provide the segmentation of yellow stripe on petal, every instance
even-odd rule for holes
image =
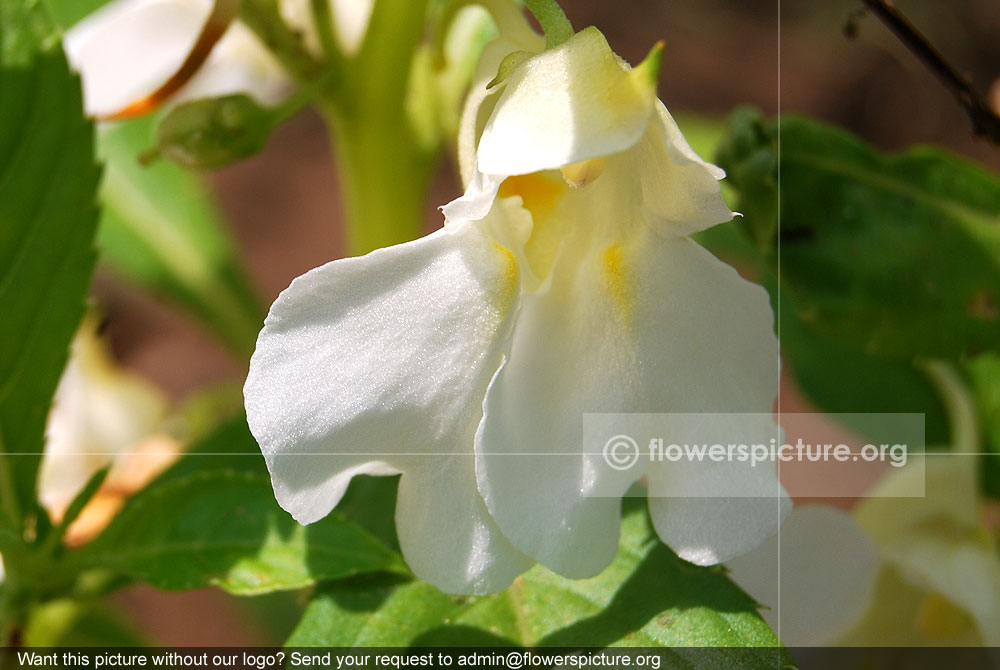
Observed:
[[[633,309],[632,294],[623,244],[619,243],[608,247],[605,251],[602,258],[602,270],[609,291],[626,322],[630,322]]]
[[[518,263],[514,254],[511,250],[494,241],[493,243],[494,249],[501,258],[497,286],[495,294],[494,303],[497,309],[497,316],[501,321],[507,315],[519,293],[519,287],[520,273]]]
[[[503,258],[504,263],[504,267],[502,275],[503,279],[503,294],[509,301],[513,296],[517,289],[517,285],[519,278],[519,270],[517,261],[512,251],[503,246],[498,243],[494,242],[494,247]]]

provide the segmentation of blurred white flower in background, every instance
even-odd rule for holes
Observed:
[[[91,115],[107,116],[154,92],[178,70],[194,48],[204,28],[222,14],[235,12],[236,2],[225,0],[217,4],[223,7],[213,15],[213,0],[114,0],[69,29],[62,41],[69,61],[82,76],[85,108]],[[171,98],[171,103],[241,92],[249,94],[263,104],[274,104],[290,90],[291,83],[278,63],[246,26],[235,20],[230,26],[228,20],[214,28],[225,31],[201,67]]]
[[[879,549],[881,564],[872,607],[842,642],[851,645],[939,646],[970,645],[1000,646],[1000,556],[995,528],[985,527],[979,497],[978,457],[969,452],[926,456],[926,496],[921,499],[890,497],[911,489],[912,483],[904,480],[909,471],[903,471],[881,483],[871,497],[861,502],[853,514],[862,528],[872,537]]]
[[[849,515],[830,508],[812,505],[795,509],[777,536],[748,554],[727,562],[735,581],[767,608],[761,613],[788,646],[1000,646],[1000,557],[995,519],[990,523],[986,506],[979,496],[979,455],[982,445],[973,399],[958,374],[947,364],[928,362],[923,368],[941,389],[952,427],[952,448],[923,455],[923,466],[894,471],[874,486]],[[912,496],[923,489],[924,497]]]
[[[93,537],[119,509],[125,497],[139,489],[176,459],[181,445],[163,431],[168,401],[158,389],[146,381],[119,368],[114,362],[96,331],[96,319],[91,316],[85,319],[72,344],[70,359],[59,383],[47,423],[45,451],[39,472],[38,497],[54,522],[60,521],[74,498],[97,472],[108,465],[112,466],[100,489],[68,531],[67,543],[77,544]]]
[[[848,513],[822,505],[805,505],[794,509],[776,536],[768,539],[755,550],[726,562],[732,579],[763,606],[762,616],[774,630],[779,631],[783,643],[791,647],[832,645],[852,628],[871,604],[878,567],[878,551],[873,541]]]
[[[732,217],[716,183],[724,174],[694,154],[655,93],[658,52],[635,70],[616,57],[597,29],[588,29],[548,52],[522,18],[485,52],[462,124],[466,195],[447,206],[445,228],[416,241],[328,264],[297,278],[275,301],[258,341],[245,388],[248,422],[265,455],[277,499],[301,523],[317,521],[333,510],[354,475],[402,473],[395,519],[403,553],[415,574],[449,593],[488,593],[503,589],[534,560],[570,577],[591,576],[606,567],[616,553],[621,495],[641,473],[615,473],[618,497],[587,497],[591,477],[581,456],[583,412],[770,412],[777,391],[778,353],[768,296],[686,236]],[[756,497],[737,500],[706,497],[715,483],[695,469],[679,467],[650,479],[652,518],[660,536],[685,558],[711,564],[751,549],[776,530],[788,504],[772,470],[747,468],[734,487]],[[500,69],[503,81],[486,88]]]
[[[345,55],[352,56],[359,50],[364,39],[376,0],[327,0],[333,25],[333,30],[338,46]],[[314,54],[319,55],[323,53],[311,5],[313,0],[281,0],[279,8],[282,16],[287,23],[300,31],[303,36],[307,46]]]

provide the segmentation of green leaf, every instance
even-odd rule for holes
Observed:
[[[780,241],[781,282],[786,294],[794,296],[799,318],[811,332],[849,342],[867,354],[906,359],[920,356],[957,359],[966,354],[997,348],[1000,339],[1000,181],[989,171],[938,149],[920,147],[898,155],[884,155],[844,131],[803,118],[789,117],[766,124],[742,111],[718,156],[741,195],[739,206],[759,243],[767,245],[777,261],[776,244]],[[774,237],[780,136],[781,225],[778,240]]]
[[[975,396],[983,442],[983,484],[986,494],[995,498],[1000,498],[1000,354],[984,354],[966,363],[965,369],[971,383],[971,387]]]
[[[150,644],[134,627],[113,612],[96,604],[66,598],[50,601],[33,608],[23,633],[23,645],[31,647],[121,647],[146,646]]]
[[[50,14],[61,28],[67,29],[95,11],[108,4],[109,0],[43,0]]]
[[[924,443],[933,446],[949,445],[950,433],[946,411],[938,393],[927,377],[908,361],[876,356],[864,352],[853,344],[809,330],[801,320],[793,298],[786,292],[781,299],[781,310],[776,309],[777,291],[774,280],[766,283],[771,294],[776,313],[780,314],[780,336],[783,356],[791,363],[791,371],[799,388],[810,401],[825,412],[841,414],[896,413],[924,413]],[[882,440],[885,436],[865,435],[870,438]]]
[[[208,470],[235,473],[255,474],[261,477],[268,477],[268,472],[261,452],[247,425],[245,414],[221,425],[186,451],[178,461],[147,486],[148,491],[168,482]],[[377,477],[360,475],[353,478],[346,493],[336,507],[337,514],[362,528],[384,545],[396,553],[400,551],[395,529],[395,513],[398,476],[383,476]]]
[[[319,522],[303,527],[277,506],[268,478],[250,473],[211,471],[180,478],[149,489],[131,500],[103,534],[80,551],[75,558],[84,566],[109,568],[164,589],[187,589],[216,585],[235,594],[247,595],[299,588],[324,580],[375,571],[407,572],[401,558],[358,527],[334,513]]]
[[[253,475],[264,478],[268,475],[262,454],[247,425],[245,415],[222,424],[202,439],[197,441],[182,454],[181,458],[146,487],[146,493],[167,482],[188,477],[195,474],[209,472],[218,472]]]
[[[401,582],[397,579],[364,577],[328,585],[311,602],[287,646],[462,646],[503,645],[576,647],[613,646],[672,646],[705,647],[778,646],[778,640],[757,613],[756,604],[729,580],[720,568],[701,568],[681,560],[653,536],[641,499],[628,499],[618,556],[611,566],[596,578],[569,580],[537,566],[518,578],[508,590],[493,596],[460,598],[445,595],[423,582]]]
[[[35,483],[49,406],[68,355],[69,344],[81,318],[95,260],[93,244],[97,219],[95,199],[99,170],[94,161],[92,124],[84,119],[79,80],[70,70],[65,58],[46,34],[47,19],[34,2],[24,3],[1,0],[0,11],[0,245],[0,450],[4,450],[0,501],[13,521],[35,510]]]
[[[140,286],[170,299],[184,308],[216,334],[235,352],[247,358],[254,348],[257,334],[262,325],[264,313],[213,200],[200,178],[164,160],[144,167],[137,158],[154,145],[155,119],[149,117],[110,125],[99,136],[100,151],[108,164],[100,193],[104,209],[98,241],[103,260],[117,272]]]
[[[56,51],[58,39],[51,17],[36,1],[1,0],[0,5],[0,63],[4,69],[19,67],[31,66],[40,51]]]

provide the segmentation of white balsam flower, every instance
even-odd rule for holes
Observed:
[[[162,430],[167,408],[167,399],[158,389],[146,381],[123,370],[115,364],[96,333],[95,319],[90,317],[85,319],[71,346],[71,356],[58,385],[47,422],[45,449],[40,467],[38,489],[39,500],[55,521],[61,520],[67,508],[93,475],[106,466],[115,465],[106,482],[116,479],[116,470]],[[139,457],[144,470],[155,473],[173,460],[178,446],[163,437],[155,441],[157,452],[163,455]]]
[[[733,580],[767,608],[761,614],[779,632],[782,642],[790,646],[959,646],[1000,644],[1000,561],[992,533],[981,525],[977,498],[978,478],[975,455],[939,453],[926,458],[925,468],[910,468],[895,472],[878,484],[851,514],[816,505],[796,508],[782,527],[779,538],[772,538],[750,553],[727,563]],[[911,497],[922,483],[926,488],[924,497]]]
[[[245,389],[248,422],[263,451],[279,503],[303,524],[323,518],[338,503],[353,475],[402,473],[395,519],[403,552],[415,574],[449,593],[487,593],[502,589],[534,560],[572,578],[594,575],[611,562],[617,546],[621,494],[644,472],[613,473],[617,496],[586,496],[593,474],[582,455],[583,412],[770,412],[777,391],[778,353],[768,295],[688,238],[689,234],[732,218],[716,183],[724,174],[695,155],[655,93],[656,57],[634,70],[615,56],[596,28],[583,31],[551,51],[524,24],[487,49],[461,125],[466,195],[447,206],[445,228],[417,241],[326,264],[299,277],[275,301],[257,343]],[[660,537],[687,559],[708,565],[749,550],[775,531],[788,504],[771,468],[740,468],[742,499],[708,497],[719,481],[691,466],[648,470],[651,516]],[[486,90],[505,55],[524,51],[505,60],[503,81]]]
[[[70,62],[82,77],[85,109],[88,113],[100,117],[110,115],[156,90],[179,69],[194,46],[213,9],[213,0],[114,0],[70,28],[64,36],[63,44]],[[202,66],[170,99],[171,104],[206,97],[217,97],[234,93],[247,93],[266,105],[276,103],[290,90],[291,82],[276,60],[245,25],[235,20],[227,29]]]
[[[759,603],[763,605],[762,616],[779,635],[784,644],[793,647],[833,645],[854,627],[871,605],[878,567],[878,552],[874,542],[847,512],[821,505],[805,505],[794,509],[777,534],[752,551],[727,562],[731,578]]]

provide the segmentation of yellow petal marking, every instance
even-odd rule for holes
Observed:
[[[497,194],[501,197],[521,196],[524,207],[532,213],[534,219],[543,218],[553,210],[560,197],[566,192],[566,185],[541,172],[524,175],[508,177],[501,185]]]
[[[633,306],[632,296],[623,244],[619,243],[607,248],[603,254],[602,263],[603,274],[609,291],[627,324],[631,321]]]
[[[559,202],[569,190],[566,182],[562,180],[557,172],[539,173],[509,177],[501,184],[498,195],[502,197],[520,196],[523,207],[531,214],[532,220],[531,234],[524,248],[525,257],[535,275],[541,279],[547,276],[558,253],[560,246],[568,232],[566,228],[570,223],[554,215]]]
[[[518,290],[519,272],[518,264],[515,256],[511,250],[494,241],[493,246],[503,259],[503,267],[500,274],[500,281],[498,293],[498,303],[505,307],[509,307]]]

